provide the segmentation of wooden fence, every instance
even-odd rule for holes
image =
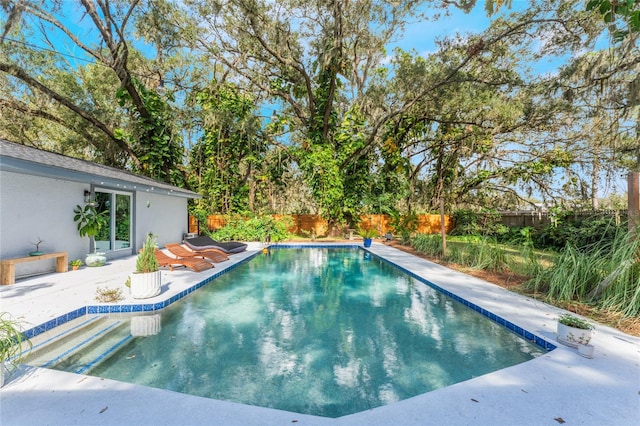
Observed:
[[[540,228],[551,223],[554,217],[547,212],[514,211],[516,212],[501,212],[502,223],[509,227],[529,227]],[[575,211],[570,217],[573,219],[585,219],[591,217],[610,217],[615,219],[617,224],[627,220],[627,210],[604,210],[594,211]]]
[[[331,234],[328,223],[325,219],[317,215],[302,214],[300,215],[287,215],[292,218],[293,224],[288,230],[291,234],[303,236],[311,236],[313,235],[318,237],[327,236]],[[362,215],[360,225],[364,228],[376,228],[381,236],[388,232],[393,233],[395,231],[391,223],[391,217],[388,215],[370,214],[372,215]],[[418,215],[418,225],[416,232],[422,234],[436,234],[441,232],[441,228],[440,215],[428,215]],[[222,228],[225,223],[223,215],[210,215],[207,219],[207,225],[208,231],[212,231]],[[189,215],[189,233],[199,233],[198,220],[194,217]],[[448,232],[452,229],[452,222],[449,216],[445,214],[445,231]],[[346,229],[340,231],[345,234],[355,233],[355,229]],[[280,219],[284,215],[272,215],[276,219]]]
[[[287,215],[292,218],[293,224],[288,231],[294,235],[305,236],[315,236],[319,237],[344,235],[355,233],[355,229],[349,229],[329,230],[328,221],[317,215],[302,214],[298,215]],[[548,212],[540,212],[519,211],[515,212],[502,212],[502,223],[509,227],[529,227],[540,228],[550,223],[553,218]],[[362,215],[360,225],[365,228],[376,228],[381,236],[389,232],[393,234],[395,230],[391,224],[391,219],[389,215],[373,214],[369,215]],[[441,233],[440,216],[436,215],[423,214],[417,215],[418,225],[416,232],[420,234],[437,234]],[[627,210],[622,210],[594,211],[574,212],[573,217],[577,219],[597,216],[614,217],[618,223],[627,219]],[[224,215],[210,215],[207,219],[207,230],[212,231],[222,228],[225,224]],[[196,217],[189,216],[189,233],[199,233],[200,231]],[[445,214],[445,230],[448,234],[454,227],[453,220]],[[284,215],[272,215],[276,219],[281,219]]]

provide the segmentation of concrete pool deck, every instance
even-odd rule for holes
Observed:
[[[531,361],[385,406],[335,419],[312,416],[192,396],[105,379],[39,368],[22,366],[18,374],[14,374],[0,391],[0,421],[1,425],[104,425],[108,424],[165,425],[282,425],[287,424],[322,425],[556,425],[636,425],[640,416],[640,339],[597,323],[592,343],[596,347],[593,359],[583,358],[573,349],[557,343],[555,339],[556,320],[563,310],[508,291],[500,287],[424,260],[385,245],[374,243],[371,252],[525,329],[557,346],[554,350]],[[135,257],[114,260],[102,268],[85,268],[75,272],[57,273],[19,280],[14,285],[0,286],[0,310],[23,322],[27,329],[44,323],[83,306],[96,305],[94,298],[98,287],[121,287],[135,264]],[[217,264],[214,269],[197,274],[187,270],[163,271],[163,293],[143,303],[162,301],[260,251],[262,246],[252,243],[247,252],[232,256],[232,261]],[[118,303],[141,303],[128,298]]]

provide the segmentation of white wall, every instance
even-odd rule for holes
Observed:
[[[45,241],[40,246],[40,250],[46,252],[67,251],[70,259],[83,258],[89,249],[89,239],[80,237],[73,219],[75,206],[83,203],[83,192],[90,186],[78,183],[1,171],[0,176],[0,258],[22,257],[35,250],[35,246],[29,243],[41,239]],[[16,276],[27,275],[34,273],[55,270],[55,260],[44,260],[36,262],[29,262],[16,265]]]
[[[188,210],[187,205],[189,201],[185,198],[162,195],[146,192],[137,192],[134,200],[135,208],[134,223],[136,224],[135,231],[134,244],[136,251],[142,247],[148,233],[152,233],[157,236],[157,243],[161,247],[168,243],[180,243],[182,240],[182,235],[187,232],[188,226]]]

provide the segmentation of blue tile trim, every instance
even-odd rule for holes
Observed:
[[[262,252],[258,251],[248,257],[224,270],[216,273],[164,301],[153,304],[94,305],[81,308],[23,332],[24,337],[30,338],[42,333],[71,320],[87,314],[97,314],[143,312],[149,312],[161,310],[207,284],[222,275],[251,260]],[[352,243],[336,244],[319,243],[306,245],[296,244],[272,244],[266,248],[271,249],[339,248],[361,249],[372,254],[381,260],[404,272],[413,278],[429,286],[479,313],[529,341],[549,351],[556,349],[555,345],[536,335],[468,301],[389,260],[376,255],[368,250],[364,249],[362,245]]]
[[[556,349],[555,345],[543,339],[505,319],[500,317],[473,303],[464,299],[424,278],[406,269],[387,259],[385,259],[372,253],[377,258],[404,272],[413,278],[421,282],[451,298],[474,310],[523,338],[539,346],[548,351]]]

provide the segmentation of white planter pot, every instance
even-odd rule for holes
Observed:
[[[97,253],[91,253],[87,254],[85,260],[85,264],[90,267],[93,267],[104,266],[106,262],[106,258],[105,253],[99,252],[95,252]]]
[[[160,294],[161,290],[161,271],[155,271],[157,272],[145,273],[133,273],[130,277],[130,291],[133,298],[140,299],[149,298]]]
[[[586,358],[593,358],[594,346],[589,344],[579,344],[578,347],[578,351],[580,355]]]
[[[0,388],[4,386],[5,382],[5,377],[8,376],[9,373],[7,367],[6,367],[4,362],[0,362]]]
[[[576,328],[565,325],[558,322],[557,327],[557,341],[563,344],[577,349],[579,344],[587,345],[591,339],[592,329],[585,330],[585,329]]]

